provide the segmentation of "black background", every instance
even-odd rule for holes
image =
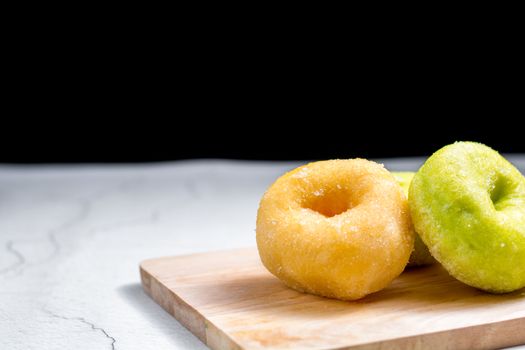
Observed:
[[[514,126],[512,118],[495,117],[486,121],[464,118],[432,116],[416,118],[405,118],[401,115],[386,117],[360,116],[357,112],[337,117],[320,111],[318,116],[287,117],[253,116],[224,118],[220,116],[210,119],[194,116],[192,120],[179,120],[173,117],[169,118],[136,117],[135,122],[130,119],[114,120],[85,117],[51,123],[42,119],[37,123],[30,121],[3,129],[4,135],[1,140],[0,161],[6,163],[25,163],[144,162],[199,158],[222,158],[268,160],[286,160],[297,159],[306,160],[359,157],[371,158],[390,157],[427,156],[446,144],[460,140],[467,140],[483,142],[503,153],[525,153],[525,149],[521,129]]]
[[[271,42],[265,51],[256,42],[232,40],[228,46],[219,38],[210,38],[206,43],[188,38],[189,45],[167,47],[164,42],[152,43],[147,50],[137,51],[137,43],[131,40],[119,46],[108,43],[94,42],[89,51],[84,42],[70,41],[66,48],[59,42],[56,46],[28,44],[25,51],[11,51],[11,65],[7,65],[0,129],[0,163],[24,163],[145,162],[200,158],[222,158],[268,160],[306,160],[359,157],[367,158],[425,156],[454,141],[467,140],[482,142],[503,153],[525,153],[525,145],[521,123],[524,117],[522,83],[525,76],[519,47],[510,39],[491,37],[490,48],[485,35],[450,42],[409,41],[401,48],[396,38],[381,37],[381,43],[363,39],[361,47],[344,47],[336,40],[330,44],[318,37],[318,44],[324,43],[322,50],[313,50],[306,36],[300,47],[293,47],[285,39],[277,46]]]

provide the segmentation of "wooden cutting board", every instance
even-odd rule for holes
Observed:
[[[140,266],[143,287],[150,296],[187,328],[212,349],[466,349],[479,349],[505,347],[525,343],[525,290],[503,295],[490,295],[467,286],[450,277],[439,265],[407,270],[388,287],[359,301],[343,302],[300,293],[286,287],[261,265],[256,248],[243,249],[146,260]]]

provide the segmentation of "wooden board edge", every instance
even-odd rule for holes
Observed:
[[[348,346],[329,348],[333,350],[356,349],[360,350],[413,349],[411,350],[440,348],[457,349],[490,349],[515,346],[525,344],[525,317],[446,330],[437,332],[425,333],[403,337],[386,339],[370,343],[355,344]],[[164,285],[156,276],[155,269],[157,259],[147,259],[140,263],[140,272],[143,288],[148,295],[205,344],[212,349],[240,350],[244,348],[226,333],[217,327],[191,306]],[[189,254],[198,255],[203,253]]]
[[[460,350],[481,349],[497,349],[521,345],[525,345],[525,318],[520,318],[497,322],[442,331],[438,332],[421,334],[408,337],[396,338],[381,341],[334,349],[335,350],[344,350],[348,349],[357,350],[381,350],[385,349],[392,350],[411,349],[415,350],[424,349],[455,349]],[[465,336],[465,333],[470,333],[470,336]]]
[[[145,266],[149,260],[144,260],[139,266],[142,285],[145,292],[166,311],[170,314],[181,324],[197,337],[201,341],[212,349],[242,350],[243,349],[226,334],[203,316],[196,310],[169,289],[147,270]],[[164,295],[171,295],[172,300],[161,297]]]
[[[146,259],[141,261],[139,264],[140,267],[147,265],[147,264],[156,262],[160,260],[174,259],[183,258],[196,257],[194,256],[215,254],[239,252],[248,251],[257,251],[258,248],[255,246],[241,246],[243,247],[238,247],[226,249],[219,249],[203,251],[184,254],[178,255],[169,255],[151,258]]]
[[[225,333],[217,327],[210,321],[206,320],[206,335],[207,339],[206,343],[211,349],[218,350],[243,350],[244,348],[242,347],[232,339]]]

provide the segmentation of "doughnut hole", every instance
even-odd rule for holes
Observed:
[[[505,205],[505,200],[510,193],[512,193],[512,187],[510,182],[507,178],[500,174],[497,174],[496,178],[492,182],[489,188],[489,195],[493,205],[496,210],[500,210],[504,209]]]
[[[350,209],[355,205],[348,199],[351,197],[345,189],[337,189],[331,191],[317,190],[309,194],[302,203],[302,207],[309,209],[329,218],[344,213]]]

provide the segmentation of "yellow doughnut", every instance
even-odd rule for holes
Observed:
[[[400,186],[393,177],[382,165],[363,159],[316,161],[298,168],[277,179],[264,195],[259,206],[256,231],[257,245],[262,262],[269,271],[293,289],[318,295],[345,300],[355,300],[382,289],[403,271],[413,248],[414,236],[406,198]]]

